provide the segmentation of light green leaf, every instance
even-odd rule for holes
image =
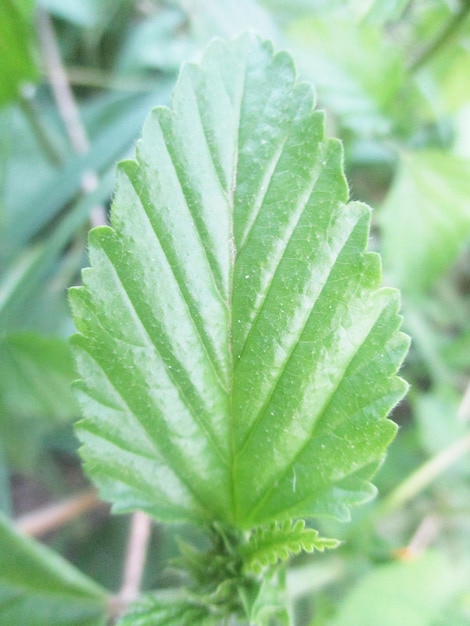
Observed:
[[[470,161],[437,151],[402,154],[399,170],[380,214],[380,219],[382,226],[384,263],[398,285],[409,293],[418,293],[429,288],[457,257],[470,235]]]
[[[366,500],[375,492],[369,482],[397,428],[384,416],[402,396],[407,385],[395,375],[409,342],[398,330],[398,292],[380,288],[379,256],[365,253],[370,216],[367,206],[349,203],[339,142],[324,139],[323,114],[314,111],[311,87],[297,81],[292,61],[286,53],[273,54],[271,45],[247,34],[228,44],[216,40],[209,48],[201,66],[186,65],[173,94],[172,109],[158,108],[148,118],[134,160],[120,164],[111,225],[93,230],[89,241],[91,267],[83,272],[83,287],[72,290],[71,301],[79,334],[74,340],[77,365],[83,381],[76,388],[86,419],[77,427],[88,471],[118,512],[142,508],[162,521],[218,522],[247,529],[277,520],[328,514],[347,519],[349,506]]]
[[[337,617],[327,624],[330,626],[375,626],[379,623],[383,626],[431,626],[439,613],[458,593],[464,579],[458,569],[454,568],[450,562],[437,553],[428,553],[412,561],[396,562],[377,568],[363,578],[341,604]]]
[[[169,592],[165,594],[149,594],[145,596],[132,606],[128,614],[118,622],[118,626],[216,626],[218,620],[209,614],[208,608],[194,601],[182,594]]]
[[[41,544],[20,535],[13,530],[4,517],[0,515],[0,621],[3,626],[98,626],[105,626],[107,598],[105,591],[59,556]]]
[[[34,8],[34,0],[3,0],[0,4],[0,74],[2,78],[0,82],[0,106],[18,97],[21,85],[36,78],[37,72],[34,56],[33,22]]]
[[[248,542],[242,549],[242,553],[245,563],[245,571],[250,572],[260,573],[263,569],[278,562],[286,560],[292,555],[298,554],[302,551],[311,552],[315,550],[322,551],[328,548],[336,548],[340,542],[334,539],[320,537],[317,530],[305,528],[305,520],[299,520],[295,522],[288,521],[281,523],[273,523],[268,526],[255,529]]]
[[[357,24],[352,16],[339,17],[333,13],[326,17],[302,17],[289,25],[288,34],[293,45],[298,52],[302,70],[314,82],[322,103],[341,121],[342,125],[353,130],[356,135],[368,138],[389,133],[391,129],[391,116],[397,113],[393,106],[396,92],[403,84],[403,61],[396,46],[389,42],[380,28],[371,24]]]

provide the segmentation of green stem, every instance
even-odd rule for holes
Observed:
[[[411,74],[415,73],[443,48],[447,44],[449,40],[453,38],[462,25],[470,10],[470,0],[463,0],[459,11],[455,14],[438,34],[435,39],[422,49],[420,53],[414,61],[410,64],[408,69]]]
[[[39,144],[43,150],[46,157],[53,165],[59,165],[62,161],[62,157],[57,147],[50,137],[50,134],[41,117],[37,107],[31,98],[27,96],[22,96],[19,100],[19,105],[24,115],[31,127]]]
[[[399,508],[414,497],[428,486],[438,477],[470,451],[470,431],[462,438],[452,443],[417,469],[394,490],[388,496],[380,507],[379,511],[380,515],[386,515]]]

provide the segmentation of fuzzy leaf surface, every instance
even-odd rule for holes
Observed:
[[[322,551],[329,548],[336,548],[339,544],[338,540],[320,537],[317,530],[306,528],[303,519],[295,522],[287,521],[280,524],[274,523],[265,528],[260,528],[255,530],[243,550],[245,565],[245,570],[260,573],[263,569],[280,561],[285,561],[292,555],[298,554],[303,551],[311,552],[315,550]]]
[[[210,615],[206,607],[191,601],[188,597],[183,597],[181,594],[153,595],[148,594],[135,603],[130,609],[127,615],[118,622],[118,626],[216,626],[218,620],[214,617]]]
[[[407,349],[408,339],[397,331],[400,324],[398,292],[379,288],[381,274],[379,256],[365,252],[371,211],[365,205],[348,202],[340,143],[324,138],[323,115],[314,110],[311,87],[298,82],[291,58],[285,53],[273,54],[272,45],[246,34],[228,44],[218,40],[209,47],[200,66],[186,64],[175,89],[171,109],[157,108],[148,117],[134,160],[120,163],[110,226],[92,230],[89,241],[90,267],[83,272],[83,287],[72,290],[71,298],[78,334],[74,340],[76,360],[82,380],[77,389],[85,418],[77,428],[86,465],[102,494],[119,511],[143,509],[162,521],[220,522],[246,529],[278,520],[325,514],[347,519],[349,506],[365,500],[374,493],[370,481],[396,428],[385,416],[407,388],[395,374]]]

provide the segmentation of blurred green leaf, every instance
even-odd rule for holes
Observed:
[[[10,483],[9,468],[3,444],[0,438],[0,513],[2,513],[6,516],[10,516],[11,512],[11,496]]]
[[[288,34],[299,59],[303,72],[314,81],[320,102],[338,116],[342,124],[351,129],[360,136],[383,135],[390,132],[391,124],[389,107],[393,98],[402,84],[404,71],[402,59],[396,47],[389,43],[379,28],[368,24],[357,24],[348,17],[337,17],[333,15],[330,19],[312,18],[298,20],[289,26]]]
[[[348,0],[348,3],[355,15],[360,19],[364,19],[371,23],[378,24],[395,21],[400,18],[410,1],[411,0]]]
[[[81,155],[72,155],[65,164],[44,178],[38,191],[31,195],[22,197],[21,204],[17,204],[9,209],[5,226],[0,240],[3,255],[11,255],[48,225],[70,202],[74,201],[81,191],[84,175],[91,171],[99,175],[108,169],[117,158],[122,158],[130,148],[141,127],[147,111],[155,102],[156,94],[152,93],[137,97],[135,96],[128,98],[128,105],[120,116],[113,118],[111,122],[101,128],[100,133],[94,138],[89,152]]]
[[[15,532],[0,513],[0,612],[2,626],[90,626],[105,626],[108,598],[105,591],[59,556],[48,548]]]
[[[394,375],[409,343],[397,330],[400,323],[397,292],[379,288],[380,268],[378,256],[363,252],[368,238],[369,208],[348,201],[338,141],[324,139],[323,115],[312,110],[312,90],[297,82],[291,59],[285,52],[274,56],[270,45],[247,35],[228,45],[218,41],[207,52],[202,68],[187,65],[173,94],[173,110],[158,108],[148,117],[135,160],[121,163],[112,214],[113,228],[93,229],[89,241],[91,267],[83,272],[84,287],[72,290],[71,297],[78,334],[73,341],[82,382],[77,388],[86,419],[77,426],[87,467],[104,494],[120,512],[140,508],[165,521],[209,522],[217,520],[245,528],[279,519],[326,514],[347,518],[350,507],[375,493],[369,481],[396,429],[384,416],[405,392],[406,384]]]
[[[52,15],[83,28],[92,28],[97,26],[108,14],[107,9],[110,9],[111,5],[124,1],[122,0],[37,0],[38,4]]]
[[[189,31],[186,14],[177,6],[163,6],[152,14],[149,18],[138,23],[129,31],[127,39],[120,52],[117,66],[120,71],[130,72],[142,70],[142,68],[152,68],[176,74],[182,62],[195,53],[196,44]]]
[[[34,0],[3,0],[0,4],[0,74],[1,78],[0,85],[0,106],[18,97],[22,85],[29,81],[34,81],[37,76],[33,23],[34,9]]]
[[[92,192],[83,196],[71,207],[69,211],[58,223],[55,229],[46,240],[26,248],[18,255],[5,273],[0,284],[0,323],[3,330],[23,330],[32,326],[25,323],[25,318],[31,321],[31,316],[37,303],[37,299],[44,290],[44,281],[51,276],[55,277],[60,269],[60,255],[70,240],[87,222],[91,208],[108,197],[111,192],[114,173],[108,172],[100,180],[97,188]],[[48,318],[41,324],[47,326]],[[50,315],[52,310],[43,309]],[[40,323],[33,328],[42,328]],[[62,285],[63,292],[65,296],[65,285]],[[55,329],[47,328],[50,333]],[[60,332],[61,328],[55,328]]]
[[[3,414],[8,413],[31,417],[40,416],[50,420],[65,420],[77,416],[77,405],[71,390],[71,383],[76,377],[68,343],[64,338],[44,337],[31,333],[23,333],[6,336],[0,339],[0,410]]]
[[[379,215],[382,233],[384,265],[396,284],[410,295],[418,295],[432,286],[436,279],[442,275],[456,259],[470,236],[470,160],[462,159],[443,152],[425,151],[402,153],[398,172]]]
[[[226,0],[222,3],[217,0],[192,0],[188,2],[180,0],[179,4],[186,8],[188,17],[191,23],[193,35],[200,44],[206,45],[215,35],[223,37],[230,38],[246,30],[250,29],[265,37],[275,37],[278,33],[277,28],[269,13],[255,0]]]
[[[35,472],[39,461],[44,462],[43,456],[46,436],[55,431],[59,425],[77,416],[78,410],[71,388],[71,383],[76,378],[67,340],[54,337],[45,337],[31,333],[5,335],[0,341],[0,439],[3,449],[11,464],[15,469],[25,473]]]
[[[363,577],[341,603],[336,617],[327,626],[377,626],[378,622],[382,626],[429,626],[433,625],[439,612],[446,607],[459,592],[463,585],[460,572],[448,560],[438,553],[430,552],[409,561],[397,562],[378,567]]]

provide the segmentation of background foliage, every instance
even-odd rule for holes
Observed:
[[[294,55],[302,76],[316,84],[319,106],[327,111],[328,133],[343,139],[351,195],[375,207],[372,245],[383,253],[385,282],[403,289],[405,327],[414,341],[403,374],[413,387],[394,415],[400,430],[377,480],[381,497],[355,515],[350,525],[321,522],[321,533],[342,538],[343,546],[332,554],[299,557],[287,579],[299,626],[368,624],[380,614],[383,623],[418,625],[467,624],[470,616],[469,500],[470,340],[470,83],[468,79],[470,32],[470,2],[445,0],[309,0],[226,0],[140,0],[4,0],[0,9],[0,233],[0,506],[5,516],[13,518],[36,505],[63,497],[83,485],[72,427],[78,412],[68,386],[74,375],[65,339],[73,330],[66,301],[66,288],[78,282],[80,268],[86,264],[86,237],[90,223],[101,223],[112,191],[116,160],[130,155],[146,114],[155,104],[166,104],[181,61],[198,56],[213,35],[231,36],[251,27]],[[118,590],[128,520],[98,514],[63,527],[48,538],[52,548],[110,591]],[[46,548],[14,539],[8,522],[1,522],[0,542],[14,543],[27,562],[62,570],[78,602],[73,624],[101,624],[106,594]],[[161,564],[176,553],[174,532],[157,528],[151,541],[144,588],[166,587],[174,575]],[[19,623],[11,603],[25,583],[16,578],[16,587],[1,586],[0,613],[5,624]],[[75,97],[71,104],[60,90],[62,64]],[[11,563],[0,549],[0,579],[11,578]],[[40,574],[27,581],[39,596]],[[62,599],[59,587],[57,605],[75,611]],[[57,607],[57,624],[65,619]]]

